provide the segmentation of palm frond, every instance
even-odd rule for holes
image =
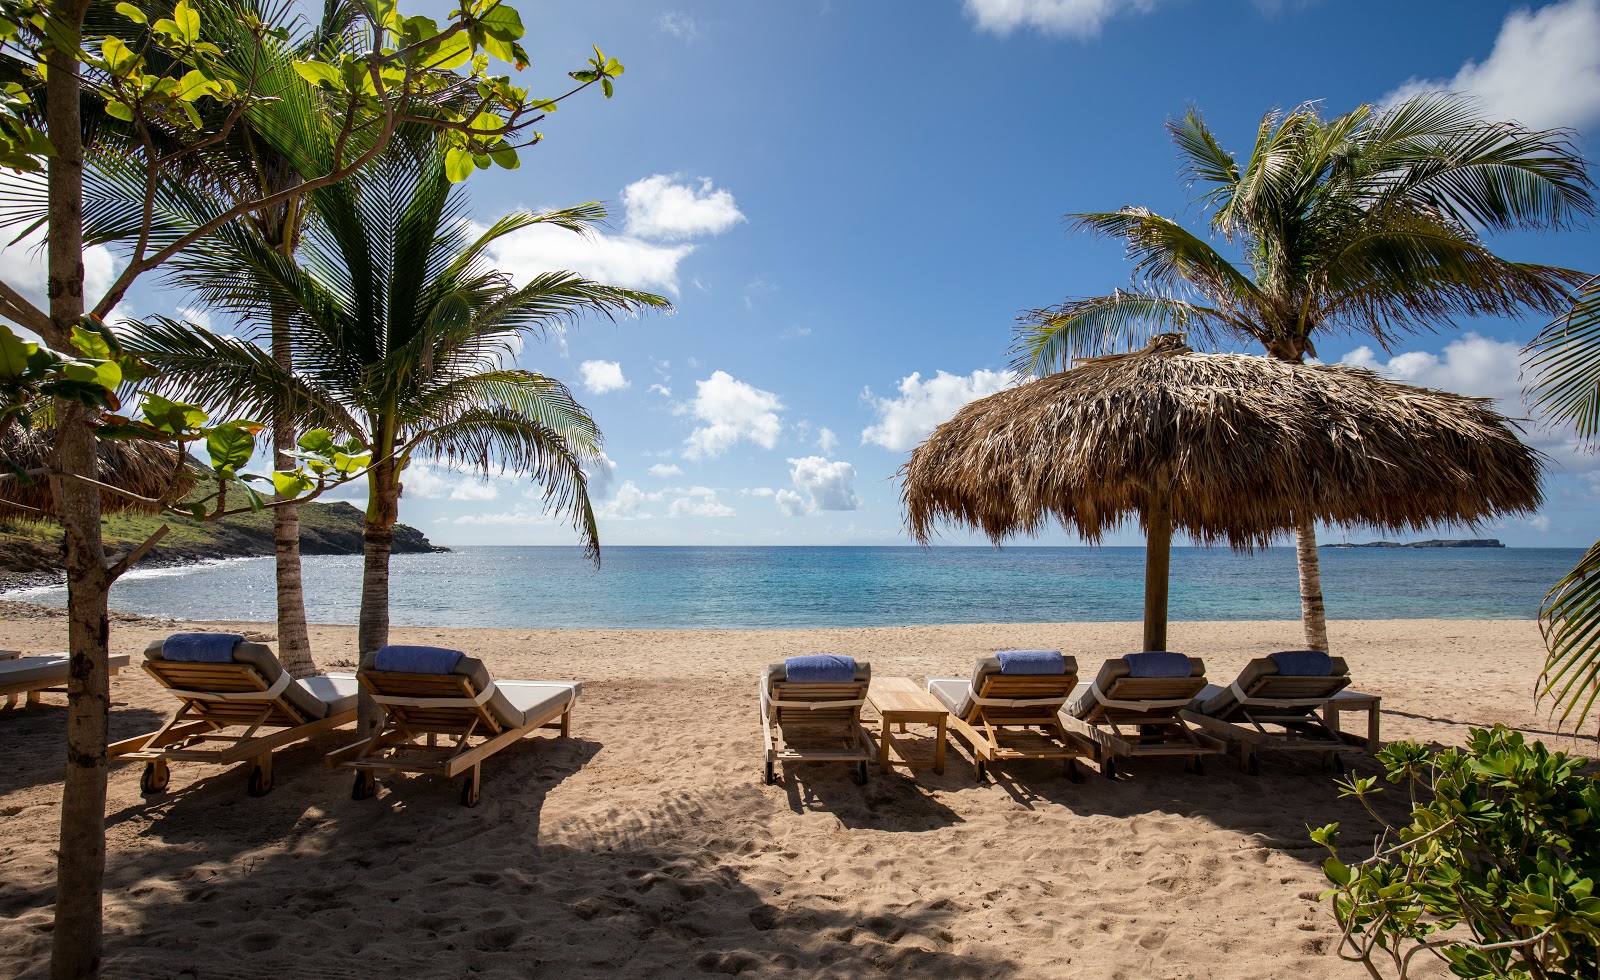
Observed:
[[[1208,244],[1174,221],[1140,207],[1126,207],[1116,212],[1071,215],[1075,228],[1089,230],[1105,236],[1121,238],[1126,242],[1129,257],[1135,260],[1134,279],[1148,283],[1154,292],[1167,293],[1183,289],[1196,289],[1211,305],[1219,307],[1259,307],[1261,298],[1255,283]]]
[[[1562,708],[1561,721],[1578,727],[1584,724],[1600,699],[1600,541],[1588,550],[1576,567],[1558,582],[1546,596],[1540,610],[1540,625],[1548,650],[1546,663],[1538,681],[1537,694],[1541,699],[1547,697]]]
[[[1156,334],[1172,331],[1188,332],[1214,341],[1228,319],[1216,310],[1166,297],[1120,290],[1110,295],[1073,300],[1051,307],[1021,314],[1012,351],[1012,368],[1020,375],[1044,376],[1071,368],[1076,359],[1140,348]]]
[[[1533,406],[1554,421],[1572,426],[1583,440],[1592,445],[1600,434],[1600,277],[1594,277],[1581,287],[1570,309],[1546,326],[1524,349],[1527,369],[1535,378],[1527,393]]]

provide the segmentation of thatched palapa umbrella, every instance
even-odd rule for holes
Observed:
[[[1173,527],[1186,531],[1203,545],[1222,541],[1243,552],[1268,544],[1303,512],[1322,522],[1405,531],[1445,521],[1473,525],[1492,516],[1532,512],[1540,505],[1540,455],[1520,441],[1510,424],[1484,400],[1400,384],[1355,367],[1299,365],[1252,355],[1195,353],[1175,334],[1159,335],[1142,351],[1081,361],[1071,370],[1009,389],[969,404],[931,434],[900,471],[911,533],[926,544],[940,521],[978,528],[997,544],[1016,534],[1035,535],[1052,519],[1094,541],[1135,513],[1147,536],[1144,649],[1166,649],[1168,559]]]
[[[186,466],[181,468],[176,448],[169,445],[141,440],[100,440],[98,448],[98,481],[147,499],[180,499],[194,487],[196,481]],[[55,519],[58,513],[50,477],[38,475],[30,483],[13,476],[0,480],[0,521],[43,521]],[[53,429],[36,429],[13,425],[0,438],[0,460],[6,464],[0,475],[10,473],[13,467],[25,471],[46,470],[57,466]],[[102,513],[157,513],[161,508],[111,491],[101,491]]]

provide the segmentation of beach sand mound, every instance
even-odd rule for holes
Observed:
[[[1333,957],[1333,921],[1314,899],[1325,883],[1306,826],[1341,820],[1348,843],[1367,839],[1375,825],[1311,758],[1267,756],[1260,779],[1244,775],[1233,760],[1212,759],[1207,776],[1186,774],[1178,761],[1134,762],[1125,780],[1066,781],[1056,763],[1013,764],[981,786],[954,742],[945,774],[898,772],[855,786],[842,765],[790,766],[776,786],[764,787],[754,681],[760,666],[788,655],[829,650],[872,660],[875,676],[963,675],[977,656],[1005,647],[1063,647],[1089,670],[1139,636],[1136,624],[1076,624],[759,632],[395,629],[394,641],[456,646],[485,659],[500,678],[583,679],[571,740],[539,736],[486,762],[480,807],[456,806],[456,787],[432,778],[382,780],[377,800],[352,801],[348,774],[324,770],[320,756],[349,738],[339,732],[282,752],[268,797],[245,795],[246,768],[177,764],[168,795],[141,799],[138,765],[114,766],[108,808],[106,977],[692,977],[708,975],[1186,978],[1365,977],[1364,970]],[[1457,745],[1470,725],[1504,722],[1540,733],[1530,694],[1543,648],[1531,622],[1334,623],[1333,636],[1363,690],[1384,695],[1384,735]],[[43,705],[0,712],[8,764],[0,769],[0,975],[46,975],[65,712],[58,694]],[[1295,623],[1173,624],[1174,647],[1205,657],[1213,680],[1232,677],[1249,657],[1298,644]],[[114,678],[113,738],[156,727],[173,702],[136,668]],[[58,648],[65,636],[63,618],[0,620],[0,647]],[[354,629],[317,626],[313,641],[322,663],[354,661]],[[170,626],[124,620],[113,627],[113,649],[133,654]]]

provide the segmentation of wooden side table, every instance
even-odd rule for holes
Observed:
[[[1326,703],[1323,713],[1325,726],[1348,740],[1359,741],[1359,737],[1342,735],[1340,716],[1342,712],[1364,710],[1367,714],[1367,735],[1364,746],[1370,751],[1375,752],[1380,748],[1381,696],[1346,690],[1337,693]]]
[[[947,733],[948,711],[938,700],[908,677],[873,678],[870,684],[867,701],[880,716],[879,760],[880,772],[888,773],[892,764],[913,767],[927,763],[913,760],[900,751],[891,729],[897,723],[902,731],[907,723],[930,725],[936,727],[934,772],[944,773]]]

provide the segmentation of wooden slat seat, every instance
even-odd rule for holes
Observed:
[[[871,679],[871,664],[857,663],[851,681],[789,681],[786,663],[773,663],[763,673],[758,687],[765,748],[764,783],[776,783],[776,763],[813,762],[854,762],[851,775],[858,782],[865,783],[868,763],[876,754],[861,717]]]
[[[1190,656],[1188,676],[1133,676],[1138,670],[1136,658],[1152,654],[1135,654],[1106,661],[1092,683],[1081,687],[1060,715],[1065,726],[1092,744],[1103,775],[1116,778],[1120,758],[1168,756],[1182,757],[1190,770],[1203,773],[1203,756],[1225,752],[1227,746],[1214,736],[1194,730],[1182,717],[1183,710],[1206,685],[1204,662]]]
[[[1076,759],[1092,754],[1092,747],[1065,728],[1057,714],[1078,681],[1076,658],[1062,657],[1063,672],[1058,674],[1004,674],[998,655],[977,659],[971,678],[931,678],[927,690],[951,711],[950,727],[973,752],[975,777],[982,779],[993,762],[1015,759],[1062,759],[1067,773],[1076,781],[1078,774]]]
[[[1259,752],[1263,749],[1322,753],[1337,768],[1342,768],[1339,751],[1366,745],[1368,739],[1331,729],[1319,715],[1330,700],[1351,684],[1348,665],[1342,658],[1322,656],[1316,658],[1326,665],[1326,673],[1298,674],[1281,672],[1280,661],[1285,656],[1304,657],[1304,651],[1252,659],[1233,683],[1226,686],[1210,685],[1199,692],[1183,715],[1186,720],[1239,746],[1241,767],[1253,774],[1259,773]]]

